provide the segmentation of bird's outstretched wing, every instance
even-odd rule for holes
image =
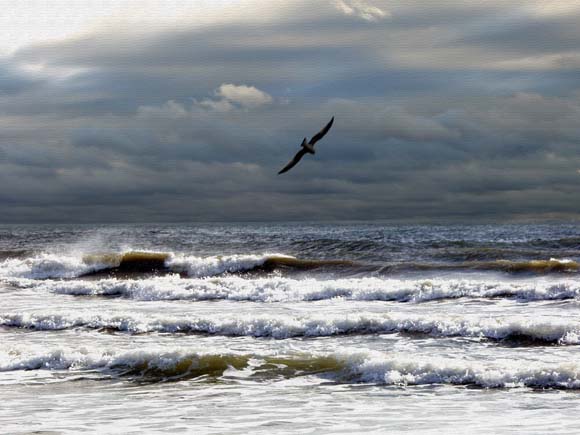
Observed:
[[[325,136],[326,134],[330,129],[333,124],[334,118],[333,116],[332,118],[328,124],[320,131],[314,135],[311,139],[309,143],[311,145],[313,145]]]
[[[301,148],[291,161],[282,169],[277,174],[281,174],[286,172],[295,166],[302,158],[307,152],[304,148]]]

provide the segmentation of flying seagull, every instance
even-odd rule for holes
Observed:
[[[291,161],[282,169],[277,173],[280,174],[284,173],[292,168],[301,160],[304,155],[308,153],[315,154],[314,146],[316,142],[323,138],[330,129],[334,121],[334,117],[333,117],[326,126],[312,137],[308,143],[306,138],[304,138],[302,143],[301,148]]]

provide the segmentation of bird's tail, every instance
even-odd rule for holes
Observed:
[[[301,145],[302,146],[303,146],[307,145],[308,141],[307,143],[307,139],[305,136]]]

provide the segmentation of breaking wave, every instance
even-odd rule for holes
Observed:
[[[50,253],[37,254],[31,257],[24,254],[13,256],[0,261],[0,277],[7,278],[47,279],[98,278],[140,278],[158,275],[178,274],[184,277],[194,278],[215,276],[227,273],[289,271],[317,270],[322,271],[343,272],[350,276],[364,274],[381,275],[412,271],[483,271],[515,273],[533,273],[538,274],[579,272],[580,263],[569,259],[560,259],[517,261],[507,260],[436,263],[407,262],[384,264],[363,264],[345,260],[331,260],[301,259],[282,254],[244,254],[203,257],[169,252],[151,252],[129,251],[122,253],[94,254],[86,255],[65,255]]]
[[[46,331],[82,328],[131,333],[132,334],[157,333],[208,334],[214,335],[263,337],[281,339],[296,337],[322,337],[327,336],[396,333],[419,334],[437,337],[467,337],[500,341],[570,345],[580,344],[580,323],[563,320],[545,320],[520,316],[486,318],[451,316],[444,317],[440,316],[409,315],[393,313],[384,314],[362,313],[339,315],[294,316],[284,315],[235,316],[221,315],[170,317],[121,313],[106,314],[88,311],[81,313],[10,313],[0,314],[0,327],[39,330]]]
[[[291,257],[279,254],[249,255],[239,255],[204,257],[190,256],[170,253],[142,252],[131,251],[126,253],[116,254],[96,254],[80,256],[67,256],[45,253],[29,258],[10,258],[0,263],[0,276],[35,279],[64,278],[116,276],[123,277],[148,275],[162,273],[179,273],[185,276],[196,277],[209,276],[250,270],[260,267],[272,267],[278,263],[282,265],[289,264],[296,260]]]
[[[420,358],[404,355],[392,355],[370,351],[365,352],[350,350],[324,354],[266,355],[194,352],[180,348],[173,350],[144,350],[119,353],[110,352],[90,352],[85,349],[74,352],[57,349],[40,353],[22,353],[15,351],[0,358],[0,371],[35,370],[66,370],[77,373],[88,370],[99,371],[104,374],[129,377],[141,381],[171,381],[192,378],[225,376],[229,379],[252,380],[317,376],[340,383],[365,383],[389,385],[425,385],[434,384],[471,385],[487,388],[519,388],[523,387],[540,388],[580,389],[580,366],[574,363],[552,364],[525,361],[501,360],[487,364],[482,362],[448,358]]]
[[[406,262],[386,264],[363,264],[345,260],[331,260],[301,259],[282,254],[244,254],[203,257],[169,252],[128,251],[123,253],[94,254],[84,255],[66,255],[50,253],[37,254],[31,257],[23,253],[0,260],[0,277],[7,278],[47,279],[98,278],[141,278],[159,275],[178,274],[184,277],[196,278],[216,276],[228,273],[253,272],[293,271],[316,270],[322,271],[343,272],[350,276],[370,273],[374,275],[383,275],[401,272],[426,271],[491,271],[513,273],[534,273],[538,274],[579,272],[580,263],[569,259],[560,259],[517,261],[506,260],[435,263]]]
[[[340,298],[348,300],[369,301],[425,302],[434,300],[464,298],[512,298],[523,301],[580,299],[580,284],[570,280],[549,283],[533,281],[483,281],[463,279],[401,279],[370,277],[362,278],[347,278],[328,280],[319,280],[310,278],[298,279],[283,277],[262,277],[247,279],[237,276],[185,279],[177,275],[135,280],[105,279],[93,281],[34,281],[16,280],[20,285],[32,287],[53,293],[80,296],[88,296],[121,297],[145,301],[170,300],[183,300],[196,301],[221,300],[263,302],[285,302],[326,300]]]

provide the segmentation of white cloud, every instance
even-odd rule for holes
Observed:
[[[271,103],[274,99],[268,94],[260,90],[253,86],[237,85],[224,83],[215,91],[215,95],[220,98],[216,100],[210,99],[206,99],[195,104],[208,109],[221,112],[226,112],[238,108],[246,108],[244,109],[254,108]]]
[[[368,21],[377,21],[391,16],[390,12],[386,10],[373,5],[366,1],[362,0],[336,0],[335,3],[336,7],[342,12],[347,15],[353,15]]]
[[[238,108],[245,108],[243,109],[255,108],[272,102],[273,98],[268,94],[252,86],[228,84],[224,83],[214,92],[215,96],[219,99],[205,99],[201,101],[194,100],[191,109],[186,108],[183,104],[170,100],[160,106],[139,106],[137,110],[137,117],[169,118],[176,119],[191,116],[192,112],[196,107],[216,112],[228,112]]]
[[[227,101],[241,105],[243,107],[255,107],[272,102],[272,97],[268,94],[260,90],[253,86],[226,84],[222,84],[216,92],[216,95]]]

